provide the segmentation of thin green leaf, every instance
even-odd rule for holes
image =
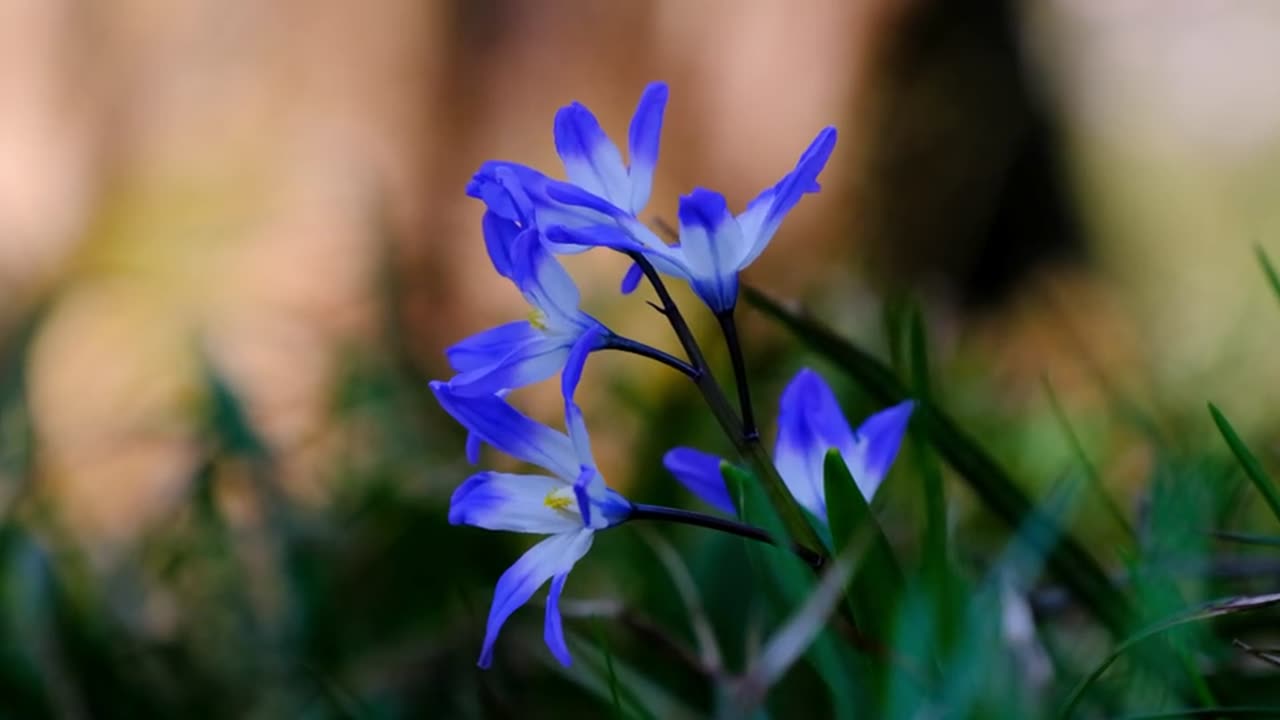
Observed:
[[[1052,412],[1077,460],[1084,472],[1091,489],[1118,527],[1122,529],[1130,542],[1134,542],[1137,538],[1134,529],[1103,485],[1100,474],[1086,452],[1055,392],[1047,375],[1042,377],[1042,384]]]
[[[1278,521],[1280,521],[1280,493],[1273,481],[1266,473],[1258,460],[1243,442],[1225,417],[1215,405],[1209,403],[1209,410],[1221,434],[1249,478],[1261,494]]]
[[[1276,706],[1267,707],[1259,706],[1213,706],[1169,711],[1126,716],[1123,720],[1171,720],[1179,718],[1273,718],[1280,717],[1280,707]]]
[[[1280,536],[1275,536],[1259,535],[1226,531],[1214,531],[1213,536],[1217,539],[1223,541],[1247,545],[1251,545],[1271,547],[1280,547]]]
[[[858,685],[858,662],[828,629],[823,629],[808,649],[805,656],[830,691],[833,710],[838,718],[852,718],[854,708],[860,707],[859,698],[864,692]],[[815,579],[811,569],[786,549],[748,541],[746,547],[759,576],[778,595],[775,599],[785,615],[805,601],[813,590]],[[774,538],[787,538],[781,520],[752,474],[725,462],[722,466],[722,473],[742,519],[763,529]]]
[[[1133,615],[1129,602],[1112,584],[1093,558],[1078,543],[1051,527],[1051,522],[1039,513],[1026,495],[994,460],[948,416],[926,399],[918,403],[913,423],[916,432],[923,434],[978,495],[982,502],[1010,527],[1019,531],[1023,539],[1032,543],[1045,536],[1060,538],[1053,546],[1036,545],[1047,556],[1050,568],[1069,588],[1082,605],[1116,636],[1121,636]],[[869,395],[885,405],[907,399],[909,393],[883,363],[818,322],[789,309],[755,289],[746,286],[744,294],[748,301],[792,331],[813,350],[825,356],[855,379]]]
[[[619,696],[617,675],[613,663],[613,657],[608,645],[606,637],[599,622],[593,623],[596,635],[597,643],[604,660],[612,708],[615,718],[624,718]]]
[[[1271,261],[1268,255],[1261,245],[1255,245],[1255,253],[1271,288],[1278,299],[1280,299],[1280,275]]]
[[[837,450],[830,450],[824,461],[824,477],[827,512],[836,554],[845,553],[858,536],[865,534],[870,538],[867,552],[853,577],[852,589],[848,596],[858,626],[862,628],[890,628],[905,584],[901,568],[883,531],[854,480],[843,458]]]
[[[839,554],[828,564],[821,580],[805,601],[770,638],[760,654],[753,660],[737,686],[733,703],[746,715],[762,703],[770,688],[780,680],[791,666],[811,647],[837,607],[852,574],[859,548],[855,544]]]
[[[923,541],[924,569],[940,603],[939,613],[949,617],[950,556],[948,546],[948,534],[945,487],[935,454],[928,445],[917,438],[912,444],[923,483],[925,510],[925,524]],[[912,308],[909,338],[911,365],[911,376],[915,394],[922,398],[932,398],[931,373],[924,320],[919,306]],[[942,617],[942,631],[943,638],[951,638],[949,622],[954,618]]]
[[[1130,636],[1116,646],[1109,655],[1072,690],[1057,717],[1069,718],[1088,688],[1127,650],[1140,642],[1177,627],[1230,614],[1258,610],[1280,604],[1280,593],[1264,595],[1236,597],[1212,602],[1146,627]]]

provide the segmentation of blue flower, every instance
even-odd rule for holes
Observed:
[[[497,396],[462,396],[443,383],[434,381],[431,386],[441,406],[473,435],[513,457],[545,469],[549,475],[482,472],[466,480],[451,497],[449,522],[488,529],[549,535],[521,556],[498,580],[486,626],[486,632],[478,665],[489,667],[495,642],[506,619],[550,579],[551,585],[546,604],[544,640],[555,657],[566,666],[572,662],[565,642],[558,604],[569,571],[590,549],[595,532],[625,521],[632,509],[626,498],[606,486],[594,463],[581,413],[573,402],[565,402],[568,435],[531,420]]]
[[[513,223],[490,212],[485,215],[485,238],[495,267],[499,273],[512,279],[532,306],[529,319],[504,324],[468,338],[449,348],[446,353],[451,366],[458,374],[448,383],[455,393],[467,395],[490,395],[505,389],[519,388],[545,379],[562,370],[567,397],[571,397],[589,353],[603,346],[611,334],[600,322],[581,310],[579,292],[567,272],[545,247],[535,228],[521,229]]]
[[[604,224],[623,224],[630,232],[649,235],[652,242],[662,242],[636,219],[647,203],[651,193],[668,91],[666,83],[650,83],[643,92],[632,119],[629,135],[629,165],[623,163],[620,151],[604,132],[595,116],[582,104],[575,102],[559,110],[554,121],[555,145],[565,167],[567,182],[552,179],[528,166],[504,161],[493,161],[483,164],[467,187],[467,194],[483,200],[491,212],[524,227],[588,227]],[[556,253],[580,252],[589,248],[581,244],[555,244],[551,246]]]
[[[566,224],[547,228],[547,237],[556,243],[611,247],[622,251],[644,253],[659,271],[688,280],[695,293],[716,313],[732,311],[736,303],[739,273],[759,256],[777,231],[783,219],[805,194],[819,191],[818,177],[835,147],[836,129],[829,127],[821,131],[802,155],[794,169],[747,204],[746,210],[736,216],[729,211],[724,197],[719,193],[699,187],[681,199],[678,211],[680,227],[677,245],[667,245],[632,218],[613,213],[610,222],[586,226]],[[567,204],[580,206],[607,215],[609,209],[587,195],[562,188],[548,188],[549,195]],[[623,282],[624,292],[633,289],[639,278],[634,269]]]
[[[801,370],[785,389],[781,398],[774,461],[780,475],[797,502],[819,518],[826,518],[823,464],[829,449],[838,450],[864,497],[871,500],[894,461],[914,406],[910,400],[871,415],[854,432],[843,414],[830,387],[815,371],[806,368]],[[666,454],[663,465],[694,494],[722,511],[732,514],[734,509],[720,471],[721,460],[717,457],[691,448],[675,448]]]

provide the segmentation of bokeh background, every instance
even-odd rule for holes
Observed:
[[[512,667],[482,677],[473,667],[492,581],[520,551],[522,540],[446,525],[448,493],[466,476],[461,434],[433,404],[425,382],[448,375],[442,349],[473,332],[526,314],[522,298],[489,267],[480,235],[481,206],[462,192],[480,162],[498,157],[557,171],[550,122],[558,106],[580,99],[620,138],[644,83],[663,78],[672,86],[651,218],[673,220],[678,196],[699,185],[719,189],[738,207],[785,172],[819,128],[834,123],[841,137],[818,195],[807,197],[745,278],[775,296],[803,301],[819,318],[875,349],[884,298],[915,297],[924,307],[948,406],[1035,489],[1053,480],[1071,457],[1043,391],[1047,377],[1120,505],[1138,509],[1154,453],[1130,419],[1140,415],[1189,446],[1216,444],[1203,404],[1211,399],[1272,454],[1280,419],[1268,397],[1278,378],[1275,303],[1256,264],[1254,245],[1280,252],[1280,6],[1271,0],[1065,0],[971,3],[925,0],[472,1],[6,0],[0,3],[0,329],[5,334],[0,499],[4,632],[0,640],[0,716],[526,716],[528,698],[560,698],[548,715],[595,707],[580,682],[539,660],[540,612],[518,613],[499,652]],[[608,480],[638,498],[687,503],[660,470],[660,453],[676,441],[725,448],[680,377],[626,355],[593,358],[581,395]],[[626,335],[674,348],[663,322],[639,299],[616,292],[626,262],[599,251],[568,259],[589,310]],[[617,539],[569,594],[641,601],[664,592],[638,568],[655,562],[644,541]],[[813,362],[786,336],[744,308],[745,336],[764,416],[794,368]],[[979,555],[999,531],[960,493],[951,518]],[[551,383],[519,395],[531,414],[555,422],[557,388]],[[1095,515],[1078,521],[1106,563],[1114,528]],[[908,523],[915,503],[905,487],[885,512]],[[691,313],[712,346],[711,318]],[[675,532],[681,547],[705,541]]]

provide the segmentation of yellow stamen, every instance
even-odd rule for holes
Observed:
[[[569,511],[574,501],[574,497],[568,496],[563,489],[551,491],[544,497],[544,503],[548,508],[559,511]]]
[[[547,320],[546,315],[540,310],[535,308],[530,310],[528,317],[530,324],[540,331],[547,331]]]

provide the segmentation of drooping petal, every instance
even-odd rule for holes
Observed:
[[[630,294],[636,290],[644,276],[643,269],[640,264],[633,263],[624,276],[620,284],[620,291],[624,294]]]
[[[829,385],[815,372],[807,368],[801,370],[784,390],[780,402],[774,460],[780,475],[800,504],[819,517],[825,517],[824,478],[823,462],[828,450],[852,447],[854,436]]]
[[[857,430],[852,448],[841,448],[841,453],[861,492],[868,501],[872,499],[892,465],[900,446],[914,408],[914,402],[909,400],[869,416]]]
[[[547,199],[566,208],[592,212],[591,216],[607,220],[617,221],[629,216],[628,212],[618,207],[606,198],[582,186],[572,183],[550,180],[545,185]],[[575,227],[585,223],[576,221],[568,224]]]
[[[831,126],[821,131],[802,155],[795,168],[772,187],[767,189],[750,202],[745,212],[738,216],[738,221],[747,246],[738,263],[740,268],[746,267],[763,251],[777,230],[786,214],[795,206],[803,195],[821,190],[817,179],[833,151],[836,140],[836,130]]]
[[[727,514],[735,514],[735,507],[726,486],[721,470],[722,459],[717,456],[687,447],[677,447],[667,452],[662,460],[665,468],[691,492],[700,499]]]
[[[559,601],[567,576],[567,572],[553,576],[546,603],[546,613],[544,627],[544,640],[547,646],[560,663],[566,667],[571,665],[572,659],[566,644],[563,631],[562,619],[559,608]]]
[[[569,484],[562,479],[544,476],[493,472],[483,472],[472,476],[455,491],[450,501],[449,522],[456,525],[463,524],[493,530],[546,534],[553,534],[573,531],[582,527],[577,509],[570,504]]]
[[[532,230],[522,231],[519,226],[513,221],[503,218],[491,210],[487,210],[482,219],[482,228],[485,245],[492,263],[499,274],[504,277],[512,278],[512,269],[511,250],[521,232],[532,232]]]
[[[580,294],[572,278],[560,263],[547,250],[539,237],[535,235],[522,235],[518,240],[512,254],[515,281],[527,300],[545,316],[544,321],[550,327],[559,329],[580,324]]]
[[[446,350],[446,356],[452,369],[456,372],[465,372],[490,366],[506,357],[514,347],[536,340],[542,336],[541,332],[527,321],[517,321],[498,326],[471,336],[460,341]]]
[[[629,154],[630,202],[627,208],[634,216],[642,211],[650,196],[655,169],[659,153],[659,147],[665,109],[668,99],[668,89],[666,83],[656,82],[648,85],[642,94],[631,122],[629,133]]]
[[[562,382],[562,394],[565,399],[570,401],[574,398],[585,364],[590,353],[604,346],[607,331],[597,323],[593,323],[583,332],[570,349],[561,374]]]
[[[599,485],[603,490],[603,481],[596,482],[600,476],[593,466],[583,465],[580,469],[580,473],[572,488],[577,500],[583,527],[593,527],[593,516],[591,491],[594,485]]]
[[[731,310],[736,303],[738,282],[737,274],[738,268],[737,259],[743,252],[743,238],[736,221],[728,211],[724,197],[718,192],[698,188],[680,199],[678,214],[680,225],[680,249],[691,275],[689,279],[695,292],[716,312]]]
[[[492,161],[484,163],[467,187],[467,195],[483,200],[489,211],[498,217],[515,223],[521,230],[542,229],[558,225],[579,226],[614,222],[614,216],[622,212],[608,203],[567,183],[551,179],[534,169],[521,164],[502,161]],[[592,201],[585,205],[575,205],[553,199],[549,193],[551,188],[556,186],[573,189]],[[585,248],[578,246],[554,247],[556,253],[581,253]]]
[[[480,437],[473,432],[469,431],[465,442],[465,456],[471,465],[476,465],[479,463],[483,442]]]
[[[620,207],[630,205],[630,181],[618,149],[601,128],[595,116],[582,104],[575,102],[557,111],[554,123],[554,136],[556,149],[564,164],[569,182]]]
[[[537,589],[553,576],[567,574],[573,566],[590,548],[594,532],[588,528],[551,536],[534,546],[517,560],[498,580],[486,626],[486,633],[478,665],[483,668],[489,667],[492,661],[494,644],[504,623],[516,609],[525,604]]]
[[[457,393],[444,382],[432,381],[430,386],[442,408],[463,426],[486,443],[515,458],[539,466],[562,478],[577,477],[579,464],[572,442],[567,435],[535,421],[522,414],[501,398],[493,395],[469,397]]]
[[[465,189],[466,195],[479,199],[485,203],[487,210],[497,217],[520,225],[526,217],[526,213],[499,177],[501,169],[507,168],[512,164],[495,161],[491,161],[483,164],[472,177]]]
[[[566,399],[565,408],[567,430],[573,446],[579,466],[595,467],[595,463],[591,448],[589,436],[583,415],[578,405],[571,400]],[[575,471],[571,477],[578,477],[579,473]]]
[[[480,367],[458,374],[449,381],[449,385],[458,395],[471,396],[493,394],[500,390],[524,387],[544,380],[554,375],[562,369],[569,357],[571,347],[569,338],[538,333],[509,348],[508,353],[490,365]]]

